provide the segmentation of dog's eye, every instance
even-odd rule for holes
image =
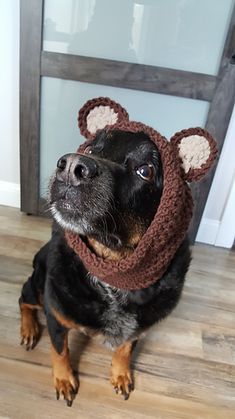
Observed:
[[[143,179],[147,181],[149,181],[153,179],[154,175],[154,168],[152,164],[144,164],[136,169],[136,173]]]
[[[92,154],[92,150],[91,146],[87,146],[84,151],[84,154]]]

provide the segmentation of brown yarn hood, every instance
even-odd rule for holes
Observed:
[[[125,131],[146,133],[156,145],[161,157],[164,177],[161,201],[154,218],[151,224],[132,253],[118,261],[112,261],[103,259],[90,250],[80,236],[70,231],[66,231],[65,235],[68,245],[77,253],[89,272],[113,287],[121,289],[134,290],[148,287],[162,277],[170,264],[176,252],[186,235],[193,212],[193,200],[187,181],[197,180],[203,176],[211,166],[217,154],[216,143],[210,134],[201,128],[193,128],[179,132],[169,141],[154,129],[142,123],[128,120],[128,114],[120,105],[108,98],[96,98],[86,103],[79,113],[79,125],[81,132],[88,140],[79,147],[78,151],[83,152],[85,148],[94,138],[98,129],[106,128],[107,132],[116,129]]]

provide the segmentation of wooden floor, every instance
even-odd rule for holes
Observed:
[[[28,419],[35,418],[116,418],[169,418],[202,419],[235,418],[235,252],[197,244],[193,250],[194,257],[180,304],[169,318],[151,329],[146,338],[137,346],[133,358],[133,365],[136,389],[127,402],[114,393],[108,381],[111,353],[94,341],[90,341],[73,331],[69,340],[74,364],[78,364],[79,359],[80,385],[79,395],[70,409],[61,401],[56,401],[52,383],[49,350],[49,338],[45,327],[40,343],[32,352],[27,352],[19,344],[19,319],[18,300],[22,284],[31,272],[31,263],[33,255],[50,236],[50,224],[49,220],[22,215],[18,210],[0,206],[0,418]]]

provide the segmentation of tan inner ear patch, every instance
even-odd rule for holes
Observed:
[[[90,111],[87,117],[87,127],[88,131],[92,134],[95,134],[98,129],[102,129],[103,128],[107,125],[113,125],[117,122],[118,118],[118,113],[114,112],[114,110],[109,106],[105,106],[101,105],[96,107]]]
[[[182,138],[178,146],[179,148],[179,155],[182,160],[183,164],[182,164],[186,174],[191,169],[200,169],[204,163],[205,163],[209,157],[210,153],[210,146],[208,141],[205,137],[197,135],[193,135],[186,137]]]

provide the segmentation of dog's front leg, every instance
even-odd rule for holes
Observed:
[[[47,321],[48,329],[52,345],[51,350],[53,377],[57,400],[61,397],[63,397],[67,403],[68,406],[71,406],[74,399],[78,391],[79,383],[78,385],[78,380],[73,371],[71,366],[69,357],[68,340],[68,334],[69,330],[59,323],[52,314],[47,314]]]
[[[122,394],[125,400],[129,399],[130,392],[134,390],[133,380],[130,368],[131,356],[132,352],[137,341],[131,342],[132,341],[127,341],[116,349],[112,357],[111,370],[110,382],[117,394]]]

